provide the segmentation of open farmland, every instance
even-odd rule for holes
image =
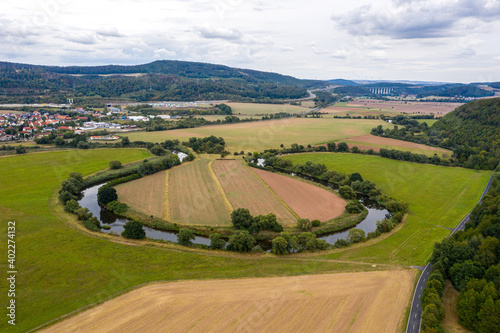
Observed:
[[[278,222],[282,224],[292,224],[296,222],[294,215],[284,206],[275,193],[272,192],[258,176],[253,173],[252,169],[247,166],[240,160],[214,160],[212,166],[222,186],[227,197],[231,203],[234,209],[241,208],[247,208],[252,215],[266,215],[273,212],[277,217]]]
[[[212,135],[225,138],[228,151],[260,151],[271,148],[279,148],[280,144],[288,145],[295,143],[306,145],[322,144],[328,142],[371,133],[371,129],[380,125],[387,126],[386,122],[379,120],[368,120],[300,118],[287,118],[287,119],[209,126],[196,128],[151,132],[138,132],[125,134],[132,141],[141,141],[162,142],[168,139],[173,140],[187,141],[190,137],[206,137]]]
[[[287,104],[269,104],[247,103],[225,103],[232,108],[233,115],[237,116],[242,115],[260,115],[273,114],[282,112],[289,113],[300,113],[308,110],[308,108],[300,106],[293,105]]]
[[[253,169],[255,173],[265,181],[278,196],[302,218],[307,218],[311,220],[317,219],[323,222],[328,221],[343,214],[345,210],[346,201],[335,194],[319,187],[288,177],[259,169]]]
[[[168,192],[170,208],[170,217],[173,222],[178,222],[187,224],[204,225],[230,225],[230,218],[228,210],[225,205],[221,194],[216,185],[209,170],[209,160],[201,159],[169,170],[169,185]]]
[[[119,201],[125,203],[134,209],[162,219],[164,212],[165,177],[165,170],[124,184],[117,185],[116,188],[119,199]]]
[[[416,154],[423,154],[429,156],[436,154],[440,156],[444,154],[451,156],[453,152],[444,149],[411,142],[376,136],[369,134],[351,138],[344,140],[350,147],[355,146],[364,150],[369,149],[373,149],[374,151],[378,151],[382,148],[389,149],[395,149],[403,151],[409,151]]]
[[[193,279],[209,279],[301,275],[345,271],[371,271],[385,269],[380,266],[374,267],[362,264],[291,258],[287,260],[266,255],[260,256],[240,256],[216,252],[213,256],[202,252],[181,251],[171,246],[139,246],[152,244],[145,241],[123,244],[123,238],[104,235],[91,235],[69,227],[72,223],[78,223],[74,217],[69,217],[52,197],[60,184],[72,172],[80,172],[85,176],[107,168],[110,160],[118,160],[125,163],[151,157],[147,150],[133,149],[100,149],[96,150],[72,150],[11,156],[0,158],[0,212],[0,221],[4,226],[9,221],[16,221],[16,246],[20,249],[16,259],[16,265],[27,273],[18,275],[16,282],[22,291],[16,295],[16,327],[8,325],[6,320],[0,322],[0,331],[21,332],[30,331],[63,315],[98,304],[123,293],[133,287],[148,282]],[[0,246],[7,249],[7,237],[5,232],[0,238]],[[0,290],[6,301],[7,283],[1,283]],[[7,271],[7,260],[0,262],[0,270]]]
[[[409,203],[410,213],[405,224],[402,229],[385,239],[373,245],[326,256],[330,258],[341,258],[347,260],[362,260],[366,262],[388,262],[409,265],[423,265],[430,257],[434,243],[446,237],[450,232],[447,228],[453,228],[467,215],[480,198],[481,194],[489,179],[491,172],[398,161],[374,156],[351,154],[320,153],[292,155],[285,158],[297,163],[304,163],[308,161],[324,164],[330,169],[345,173],[359,172],[363,178],[376,183],[384,193],[397,199]]]
[[[397,271],[334,274],[294,277],[226,280],[193,281],[156,284],[140,288],[50,327],[46,332],[130,332],[134,331],[153,332],[161,331],[184,332],[233,332],[237,331],[254,332],[396,332],[401,321],[411,292],[413,272],[405,270]],[[117,316],[117,310],[128,315]]]
[[[389,101],[366,99],[359,99],[352,102],[348,103],[347,107],[361,107],[373,109],[392,110],[393,112],[411,114],[433,114],[440,117],[454,110],[464,103],[435,102],[426,102],[404,101]]]

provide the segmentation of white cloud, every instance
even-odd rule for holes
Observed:
[[[176,52],[174,51],[168,50],[164,48],[160,49],[154,50],[154,58],[158,58],[162,59],[171,58],[176,56]]]

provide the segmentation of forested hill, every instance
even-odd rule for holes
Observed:
[[[487,167],[491,168],[500,161],[500,98],[484,99],[465,104],[442,118],[431,127],[430,134],[434,134],[440,137],[443,141],[443,146],[453,148],[458,158],[467,159],[471,158],[470,163],[474,165],[481,163],[481,167]]]
[[[329,82],[314,80],[302,80],[289,76],[272,73],[204,63],[177,61],[156,61],[148,64],[129,66],[110,65],[106,66],[73,66],[67,67],[45,66],[0,62],[0,102],[63,102],[68,98],[84,99],[89,98],[117,98],[141,101],[148,100],[204,100],[222,99],[245,100],[265,100],[299,98],[308,96],[307,89],[326,87]]]

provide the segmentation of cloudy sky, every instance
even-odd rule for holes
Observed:
[[[200,61],[288,74],[301,78],[322,79],[342,78],[351,79],[398,79],[458,82],[500,81],[500,0],[358,0],[354,1],[324,0],[301,1],[297,0],[206,0],[3,0],[0,16],[0,61],[58,65],[137,64],[162,59]]]

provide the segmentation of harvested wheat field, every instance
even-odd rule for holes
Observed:
[[[216,174],[223,188],[226,195],[234,209],[241,208],[247,208],[252,215],[266,215],[270,213],[274,213],[279,223],[284,224],[291,224],[296,223],[296,219],[273,192],[269,189],[263,181],[253,173],[251,168],[243,164],[242,160],[214,160],[212,167]]]
[[[170,207],[170,217],[173,221],[187,224],[204,225],[230,225],[230,216],[228,210],[225,205],[220,192],[209,170],[209,160],[200,159],[190,163],[179,166],[169,170],[168,189],[168,195]]]
[[[451,155],[453,153],[445,149],[433,147],[421,144],[400,140],[395,139],[376,136],[369,134],[350,138],[344,141],[350,145],[356,145],[361,149],[365,149],[368,147],[379,152],[380,148],[404,150],[409,150],[415,153],[419,153],[429,155],[430,151],[434,156],[434,153],[441,154],[447,154]],[[361,144],[363,147],[365,148],[361,148]],[[403,148],[409,148],[407,149],[401,149]]]
[[[147,214],[162,218],[164,210],[165,178],[165,172],[160,172],[123,184],[117,185],[116,188],[119,200],[119,201],[128,205],[134,209]]]
[[[255,173],[265,181],[278,196],[302,218],[307,218],[312,220],[317,219],[323,222],[328,221],[343,214],[345,210],[346,201],[335,194],[319,187],[285,176],[258,169],[253,169]]]
[[[353,273],[346,273],[306,276],[176,282],[151,285],[135,290],[52,326],[42,331],[50,332],[242,332],[397,332],[412,291],[413,272],[402,270]]]

